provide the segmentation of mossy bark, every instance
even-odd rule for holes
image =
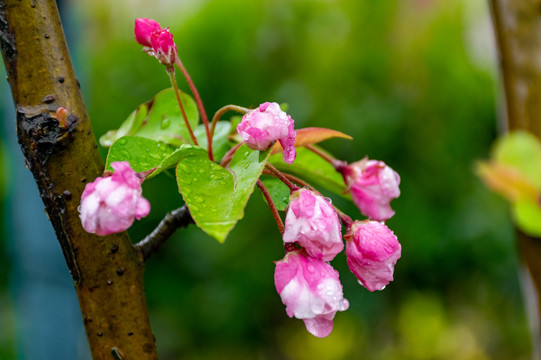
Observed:
[[[509,130],[524,129],[529,131],[541,139],[541,0],[490,0],[496,37],[497,41],[506,108],[506,123]],[[540,300],[541,290],[541,239],[529,236],[517,230],[517,236],[520,253],[533,283],[536,309],[531,309],[533,314],[537,315],[534,326],[534,358],[541,358],[541,340],[539,330],[541,322],[541,304]]]
[[[56,5],[55,0],[0,0],[0,45],[16,109],[17,133],[27,166],[33,174],[48,214],[61,246],[75,285],[93,359],[156,359],[155,340],[151,330],[143,287],[143,261],[141,255],[135,251],[126,232],[101,238],[85,232],[81,225],[77,208],[85,184],[101,175],[103,168],[89,118],[83,102],[67,48]],[[60,126],[54,115],[59,106],[68,109],[68,127]]]

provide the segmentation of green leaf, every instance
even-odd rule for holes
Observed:
[[[175,94],[172,88],[168,88],[156,94],[152,100],[139,106],[134,112],[130,114],[118,130],[108,132],[99,139],[102,146],[109,146],[116,140],[127,135],[134,135],[166,143],[177,147],[185,143],[190,143],[191,139],[177,102]],[[195,101],[186,93],[180,92],[180,97],[187,117],[192,129],[195,129],[199,120],[199,115]]]
[[[216,124],[215,130],[213,138],[213,155],[215,160],[221,159],[229,149],[228,138],[231,131],[231,123],[228,121],[218,121]],[[201,124],[195,129],[194,134],[198,141],[200,147],[207,149],[207,140],[205,128],[203,124]]]
[[[119,139],[113,143],[109,150],[106,163],[106,170],[112,170],[111,163],[117,161],[128,161],[133,169],[137,172],[147,171],[160,165],[174,150],[174,148],[162,143],[152,140],[135,136],[126,136]]]
[[[313,185],[317,187],[322,187],[343,197],[349,199],[351,198],[349,194],[344,194],[345,186],[342,176],[335,170],[333,166],[311,151],[305,148],[297,148],[297,156],[294,162],[290,165],[283,162],[282,158],[282,154],[277,154],[273,155],[269,158],[269,162],[282,171],[295,175]]]
[[[541,144],[535,136],[525,131],[514,131],[499,139],[496,143],[493,150],[493,158],[498,163],[511,166],[517,169],[533,184],[539,189],[541,189]]]
[[[269,193],[274,204],[279,211],[284,211],[287,207],[289,203],[290,189],[280,180],[276,178],[271,177],[267,178],[261,180]]]
[[[246,204],[269,156],[269,151],[263,152],[260,157],[260,152],[249,149],[246,145],[242,145],[235,153],[229,168],[225,169],[209,160],[205,153],[194,153],[182,158],[177,167],[177,180],[180,191],[186,203],[195,222],[202,230],[222,243],[238,221],[243,217]]]
[[[522,231],[527,234],[531,236],[537,237],[541,237],[541,208],[539,204],[535,202],[527,200],[520,200],[512,205],[513,214],[517,227]]]

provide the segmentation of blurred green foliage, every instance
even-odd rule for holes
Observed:
[[[332,0],[209,0],[205,1],[134,3],[119,1],[87,1],[80,6],[79,21],[84,51],[81,58],[85,81],[81,83],[97,137],[118,126],[140,104],[168,86],[167,76],[156,60],[144,54],[133,39],[133,19],[147,16],[172,29],[183,62],[191,73],[210,115],[226,103],[252,107],[264,101],[287,102],[297,127],[314,126],[330,127],[354,136],[354,141],[334,139],[321,144],[340,158],[353,162],[364,156],[385,161],[401,175],[401,197],[392,203],[397,215],[386,223],[398,236],[404,249],[395,271],[395,280],[383,292],[371,293],[360,287],[340,254],[332,263],[340,272],[350,310],[336,315],[334,332],[323,341],[307,334],[301,321],[288,318],[273,283],[274,263],[283,256],[282,240],[262,197],[253,195],[243,219],[223,246],[193,227],[179,231],[146,265],[146,290],[160,356],[167,359],[527,359],[531,351],[519,282],[517,257],[505,202],[485,189],[471,172],[474,160],[487,157],[489,147],[496,135],[496,71],[487,9],[466,0],[390,0],[386,1]],[[162,175],[145,183],[143,191],[153,206],[149,217],[129,230],[133,240],[139,240],[155,226],[166,212],[182,204],[174,178]],[[353,217],[361,216],[347,200],[334,198],[335,203]]]

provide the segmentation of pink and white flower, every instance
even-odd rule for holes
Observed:
[[[363,214],[375,220],[381,221],[389,219],[395,214],[390,205],[391,200],[398,197],[400,194],[399,183],[400,185],[400,176],[382,161],[370,160],[366,158],[362,160],[343,167],[339,169],[343,176],[347,187],[351,194],[354,202]]]
[[[396,236],[387,226],[378,221],[355,221],[344,237],[346,240],[346,250],[347,262],[351,271],[353,272],[361,284],[370,291],[381,290],[393,279],[394,266],[401,255],[401,246]]]
[[[290,202],[285,221],[285,230],[283,234],[283,239],[284,243],[291,243],[296,242],[307,251],[309,255],[324,261],[331,261],[339,253],[343,250],[344,246],[341,234],[341,225],[335,210],[329,201],[307,189],[299,189],[291,194]]]
[[[148,215],[150,208],[150,204],[142,195],[141,183],[143,181],[132,169],[129,162],[114,162],[110,165],[114,168],[114,172],[111,176],[105,177],[99,177],[93,182],[87,184],[83,192],[79,209],[80,217],[83,227],[87,232],[96,234],[101,236],[124,231],[132,225],[135,219],[140,219]]]
[[[339,280],[338,272],[327,263],[307,255],[300,250],[296,250],[287,253],[283,260],[276,262],[275,277],[274,275],[276,289],[286,307],[286,312],[289,317],[295,317],[303,320],[308,331],[317,337],[326,337],[331,333],[333,326],[333,320],[337,311],[344,311],[348,309],[349,305],[348,301],[343,298],[342,286]]]
[[[294,145],[296,133],[294,129],[294,121],[290,116],[280,109],[280,106],[276,103],[265,102],[255,109],[245,114],[237,127],[238,132],[249,148],[256,150],[262,151],[266,150],[273,145],[277,139],[283,147],[283,161],[291,165],[296,156],[296,150]]]

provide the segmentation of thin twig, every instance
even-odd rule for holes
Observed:
[[[297,190],[300,188],[294,184],[277,169],[272,165],[268,163],[264,166],[268,169],[279,179],[287,186],[289,187],[292,192]]]
[[[179,67],[183,74],[190,88],[192,93],[194,96],[205,128],[207,139],[209,159],[214,162],[212,147],[212,138],[210,134],[208,118],[201,98],[199,94],[195,85],[186,69],[178,56],[177,56],[175,60],[175,64]]]
[[[263,194],[269,206],[274,219],[278,227],[281,234],[283,234],[285,228],[282,219],[281,219],[278,211],[268,191],[264,185],[261,180],[257,179],[257,186],[259,187]]]
[[[234,155],[234,154],[243,143],[244,145],[244,142],[240,142],[233,147],[225,154],[220,163],[220,167],[221,166],[225,168],[231,161]]]
[[[336,159],[330,155],[316,147],[312,145],[305,145],[305,148],[311,151],[322,158],[328,162],[337,170],[347,165],[347,163],[343,161]]]
[[[174,69],[169,69],[168,67],[167,71],[166,71],[170,79],[170,81],[173,87],[177,102],[181,111],[184,121],[194,145],[198,145],[197,139],[196,138],[191,128],[191,126],[187,118],[182,102],[180,98],[180,95],[178,87],[176,80]]]
[[[210,138],[212,139],[214,135],[216,125],[218,121],[222,115],[229,111],[235,111],[241,113],[246,113],[250,111],[250,109],[235,105],[226,105],[218,110],[215,114],[212,120],[210,127]]]
[[[140,253],[145,261],[168,239],[169,239],[176,230],[181,227],[186,227],[194,222],[186,205],[185,205],[180,208],[174,210],[166,214],[164,218],[152,232],[141,241],[134,245],[135,250]]]

